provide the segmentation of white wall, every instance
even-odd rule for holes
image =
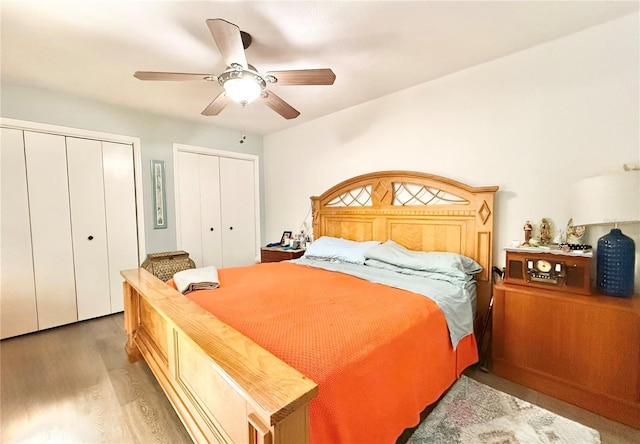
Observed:
[[[222,150],[240,152],[262,156],[263,137],[247,134],[247,140],[242,145],[238,143],[239,131],[215,127],[213,120],[211,125],[203,125],[189,121],[155,115],[64,94],[2,82],[1,87],[1,117],[10,118],[136,137],[141,139],[143,197],[145,212],[145,244],[147,253],[176,250],[174,181],[173,176],[173,142]],[[168,227],[164,229],[153,229],[150,160],[165,160],[165,175],[167,194],[167,219]],[[262,206],[260,214],[265,214]],[[263,231],[260,238],[264,238]]]
[[[379,170],[405,169],[438,174],[475,186],[497,185],[494,256],[496,265],[504,265],[504,249],[512,239],[523,239],[523,223],[530,219],[536,227],[544,216],[551,220],[554,231],[565,226],[570,217],[568,188],[576,180],[621,167],[623,163],[640,164],[639,15],[635,14],[384,97],[266,137],[264,141],[265,176],[266,240],[277,240],[284,229],[298,230],[310,206],[308,196],[320,194],[336,183],[356,175]],[[634,238],[640,252],[640,228],[636,225],[622,230]],[[636,258],[636,288],[640,292],[640,261]],[[595,243],[597,239],[592,232],[588,240]],[[597,230],[600,235],[608,230]]]

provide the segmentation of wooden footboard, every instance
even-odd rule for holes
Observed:
[[[299,372],[212,315],[142,268],[121,272],[124,279],[126,350],[131,362],[144,358],[195,442],[263,444],[309,443],[309,403],[317,394],[317,385]]]

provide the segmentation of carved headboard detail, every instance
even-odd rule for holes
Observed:
[[[412,250],[454,252],[473,258],[484,268],[477,276],[478,290],[478,317],[482,318],[486,312],[491,294],[491,280],[494,198],[498,186],[482,187],[472,187],[448,178],[424,173],[404,171],[382,171],[359,176],[343,181],[318,197],[312,197],[313,229],[315,238],[325,235],[359,241],[376,240],[383,242],[390,239]]]

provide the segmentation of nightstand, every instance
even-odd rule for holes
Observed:
[[[276,262],[300,258],[304,253],[305,250],[301,249],[293,250],[294,249],[285,250],[281,247],[262,247],[261,250],[261,263]]]
[[[624,298],[599,295],[580,295],[559,289],[544,289],[500,282],[494,288],[492,352],[492,369],[495,374],[633,427],[640,428],[640,295]]]

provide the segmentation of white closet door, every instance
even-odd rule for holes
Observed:
[[[199,167],[200,157],[198,154],[186,152],[177,152],[177,166],[178,176],[176,179],[177,195],[178,199],[177,206],[177,216],[180,228],[179,231],[178,248],[189,253],[189,257],[194,261],[197,267],[203,267],[203,255],[201,221],[201,205],[200,186]]]
[[[223,261],[223,267],[247,265],[254,263],[257,256],[256,238],[255,209],[256,200],[255,191],[255,185],[254,162],[247,160],[221,157],[220,162],[221,202]]]
[[[2,128],[0,143],[2,147],[0,154],[1,202],[0,268],[1,272],[0,283],[0,339],[35,331],[38,329],[31,239],[23,135],[21,130]]]
[[[30,209],[36,296],[39,325],[40,330],[77,321],[76,300],[67,174],[65,138],[61,136],[24,131],[25,143],[26,165]]]
[[[139,266],[136,212],[133,146],[129,145],[107,142],[102,142],[102,147],[107,237],[107,243],[112,313],[123,311],[124,307],[124,299],[122,291],[122,284],[123,280],[120,274],[121,270],[137,268]]]
[[[68,137],[67,142],[67,154],[71,219],[76,285],[78,320],[83,320],[105,315],[111,313],[109,270],[107,254],[107,238],[102,163],[102,145],[100,141]]]
[[[200,167],[199,171],[201,192],[201,219],[202,241],[202,266],[214,266],[220,269],[223,265],[222,238],[220,207],[220,158],[216,156],[204,155],[199,155],[199,163]]]

